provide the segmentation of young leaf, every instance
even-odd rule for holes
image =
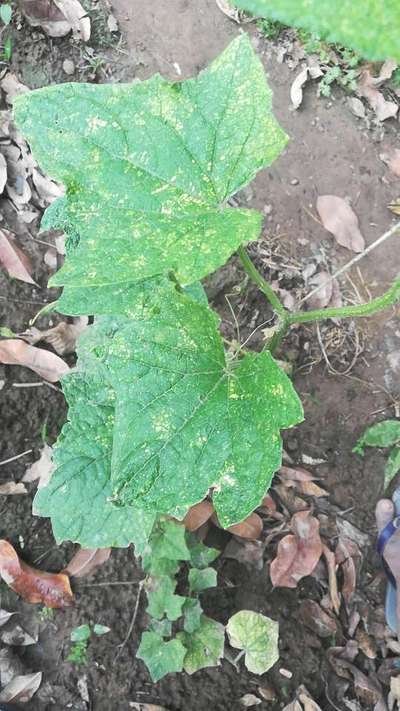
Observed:
[[[126,547],[133,541],[137,555],[143,554],[156,517],[136,507],[117,508],[111,503],[112,487],[110,479],[112,438],[115,400],[113,391],[107,384],[104,373],[96,362],[90,362],[86,371],[82,344],[80,370],[76,370],[63,379],[63,388],[69,407],[69,419],[54,449],[54,458],[57,468],[47,486],[38,490],[34,503],[34,509],[37,514],[51,517],[56,541],[71,540],[86,548]],[[114,328],[114,320],[106,320],[93,329],[91,344],[100,349],[102,342]]]
[[[198,600],[193,598],[186,598],[182,609],[184,617],[184,631],[190,634],[199,628],[203,612],[200,604]]]
[[[179,569],[179,561],[166,558],[157,558],[157,550],[153,550],[152,546],[151,552],[142,556],[142,567],[145,572],[155,577],[160,576],[168,576],[174,578]]]
[[[153,618],[150,621],[150,622],[148,627],[149,631],[154,631],[158,635],[162,637],[170,637],[172,632],[172,622],[165,618],[160,620]]]
[[[357,444],[354,451],[361,454],[362,454],[365,446],[383,448],[397,444],[400,440],[400,420],[385,420],[374,425],[367,429]]]
[[[390,453],[387,461],[385,466],[384,475],[384,487],[386,488],[390,483],[394,477],[400,470],[400,447],[395,447]]]
[[[216,587],[217,583],[217,573],[214,569],[209,567],[201,570],[194,568],[190,569],[188,578],[191,592],[197,593],[202,591],[208,588]]]
[[[169,620],[174,621],[178,619],[182,613],[182,608],[185,598],[174,594],[176,583],[167,576],[163,576],[158,578],[153,578],[150,583],[150,588],[147,593],[148,603],[147,611],[150,616],[156,619],[161,619],[166,615]]]
[[[11,4],[7,3],[2,3],[0,7],[0,17],[2,21],[5,25],[9,25],[11,21],[12,17],[12,9]]]
[[[122,506],[133,505],[183,518],[190,506],[203,499],[212,486],[215,490],[213,501],[221,525],[225,527],[237,523],[251,513],[260,503],[281,461],[281,440],[279,430],[298,423],[303,416],[301,403],[289,379],[267,351],[257,354],[250,353],[236,362],[226,363],[222,340],[217,329],[218,321],[211,310],[176,292],[167,299],[161,298],[157,311],[116,325],[109,343],[100,351],[94,347],[97,342],[96,327],[87,330],[80,338],[81,350],[90,351],[95,368],[103,367],[116,392],[116,408],[113,438],[112,475],[115,500]]]
[[[111,630],[111,628],[107,626],[100,624],[96,624],[93,626],[93,630],[96,635],[101,636],[105,634],[108,634]]]
[[[190,554],[185,538],[185,530],[183,526],[175,521],[167,520],[159,520],[154,528],[151,536],[150,543],[158,558],[165,558],[173,561],[182,560],[189,560]]]
[[[328,0],[258,0],[233,0],[236,6],[251,13],[276,20],[290,26],[301,27],[329,40],[357,50],[366,58],[373,60],[383,60],[390,57],[400,60],[400,46],[398,36],[398,29],[400,25],[400,6],[397,0]]]
[[[231,645],[245,651],[245,664],[249,671],[256,674],[262,674],[269,670],[276,662],[279,658],[278,643],[278,633],[279,627],[278,623],[270,619],[259,613],[244,610],[237,613],[230,618],[226,629],[229,639]]]
[[[206,568],[220,555],[220,551],[216,549],[206,546],[201,542],[194,535],[187,532],[186,537],[190,552],[190,560],[193,567],[200,568]]]
[[[105,563],[110,558],[111,552],[111,548],[97,549],[86,549],[80,548],[75,554],[66,567],[64,571],[67,575],[75,577],[83,577],[92,574],[97,568]]]
[[[223,655],[224,647],[224,626],[221,624],[203,615],[201,621],[199,628],[195,630],[190,634],[185,632],[177,634],[177,638],[182,641],[187,650],[184,660],[184,669],[188,674],[192,674],[201,669],[212,666],[218,666]]]
[[[215,270],[243,243],[257,239],[262,218],[256,211],[226,207],[228,198],[248,183],[262,167],[269,165],[281,153],[287,138],[271,114],[271,92],[266,82],[265,73],[246,34],[242,34],[197,78],[172,84],[157,75],[149,80],[130,84],[64,84],[30,92],[15,100],[16,121],[30,143],[36,159],[47,173],[67,186],[67,198],[52,209],[46,227],[64,229],[71,238],[79,235],[79,245],[71,250],[64,266],[51,280],[52,286],[66,286],[58,308],[69,314],[116,313],[129,308],[129,303],[136,302],[145,285],[161,274],[175,273],[179,283],[190,284]]]
[[[148,668],[153,682],[157,682],[168,673],[180,672],[183,668],[183,662],[186,654],[186,650],[182,643],[177,639],[166,642],[155,632],[151,631],[143,633],[140,645],[136,656],[144,662]]]
[[[83,624],[73,629],[70,635],[71,641],[75,642],[79,642],[86,641],[90,638],[91,634],[91,630],[88,624]]]

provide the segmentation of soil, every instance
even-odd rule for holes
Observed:
[[[280,621],[280,662],[267,674],[260,678],[223,660],[221,668],[171,676],[154,685],[141,661],[134,657],[146,621],[142,599],[133,634],[115,658],[130,625],[141,575],[132,550],[115,550],[110,560],[92,577],[75,583],[77,605],[46,620],[37,608],[24,604],[2,584],[1,606],[41,620],[39,644],[17,650],[26,671],[45,671],[42,687],[27,707],[35,711],[63,710],[126,711],[132,702],[160,704],[170,711],[239,710],[244,693],[259,695],[259,709],[279,710],[292,700],[300,684],[305,685],[323,711],[343,708],[340,686],[327,660],[327,649],[345,643],[348,620],[342,611],[335,640],[322,638],[297,621],[303,600],[321,600],[326,591],[318,576],[304,579],[296,589],[272,589],[268,569],[276,549],[276,539],[265,549],[262,569],[222,557],[217,564],[220,586],[203,595],[205,611],[224,624],[232,613],[244,608],[264,613]],[[283,155],[237,198],[241,202],[266,213],[263,238],[250,250],[258,266],[287,289],[300,288],[302,267],[316,260],[334,268],[348,261],[353,254],[335,244],[315,218],[315,198],[322,193],[350,197],[368,245],[389,228],[393,221],[386,204],[398,197],[399,185],[378,156],[398,143],[398,123],[389,119],[384,127],[358,119],[348,110],[346,94],[337,89],[329,100],[318,98],[314,85],[307,86],[301,110],[291,111],[289,93],[295,73],[278,59],[279,40],[270,42],[251,24],[245,25],[265,65],[274,94],[274,112],[291,139]],[[330,497],[310,502],[319,515],[327,541],[337,516],[354,524],[366,535],[357,585],[359,607],[378,618],[382,613],[383,587],[374,550],[374,507],[383,490],[383,454],[372,451],[363,459],[351,453],[358,436],[378,417],[398,415],[394,407],[400,391],[400,332],[397,313],[390,311],[361,325],[358,331],[364,350],[346,375],[332,374],[322,358],[315,328],[294,330],[281,354],[293,362],[296,386],[305,406],[305,422],[285,436],[285,448],[294,463],[304,467],[304,456],[324,462],[313,467]],[[112,9],[122,33],[112,35],[107,28],[108,6],[100,1],[84,3],[97,22],[92,55],[103,59],[99,67],[88,61],[86,49],[69,37],[50,41],[40,29],[31,30],[23,20],[15,31],[11,68],[23,82],[33,88],[59,81],[124,81],[147,78],[157,71],[175,81],[198,73],[221,51],[241,29],[218,10],[215,0],[114,0]],[[34,387],[14,387],[40,381],[28,369],[0,365],[1,462],[29,449],[29,454],[0,468],[0,481],[20,480],[27,465],[38,458],[44,439],[53,444],[67,415],[62,393],[44,383]],[[72,544],[55,545],[49,521],[31,516],[31,495],[0,498],[0,536],[12,542],[27,561],[51,571],[61,571],[73,552]],[[250,336],[249,347],[259,350],[262,345],[262,329],[250,334],[269,319],[269,309],[250,285],[238,296],[233,285],[243,283],[243,275],[234,258],[218,277],[208,281],[208,291],[223,319],[222,330],[227,339],[236,337],[227,297],[236,313],[242,340]],[[47,247],[21,234],[21,243],[33,260],[38,288],[12,280],[0,272],[0,323],[19,333],[43,305],[55,298],[46,288],[49,270],[42,259]],[[352,271],[352,286],[365,299],[382,291],[399,271],[400,261],[395,237]],[[112,632],[89,642],[89,664],[78,668],[67,661],[72,627],[91,621],[107,625]],[[354,331],[332,325],[321,334],[327,339],[337,338],[339,345],[330,349],[331,364],[344,372],[353,359]],[[357,664],[361,670],[373,672],[381,664],[360,654]],[[62,65],[65,58],[72,59],[77,69],[72,79],[63,73]],[[87,683],[89,703],[81,697],[82,678]],[[272,689],[270,701],[260,696],[259,687]],[[214,534],[223,550],[229,534]],[[356,699],[351,685],[347,698]],[[367,702],[352,708],[371,708]],[[44,316],[39,325],[52,322]],[[298,269],[285,269],[284,262]]]

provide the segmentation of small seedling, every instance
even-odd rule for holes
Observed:
[[[260,31],[265,38],[270,40],[274,40],[278,38],[285,26],[278,22],[271,20],[265,19],[261,19],[257,21],[257,26]]]
[[[101,636],[110,632],[110,628],[100,624],[94,624],[92,628],[89,624],[83,624],[73,629],[71,633],[70,638],[73,643],[67,658],[67,661],[80,665],[84,665],[88,663],[87,650],[90,639],[93,633],[98,636]]]
[[[46,606],[42,607],[38,614],[39,618],[42,622],[51,621],[54,619],[54,615],[55,613],[53,608],[45,607]]]
[[[358,442],[352,451],[363,456],[365,447],[382,448],[387,448],[392,447],[387,460],[384,472],[384,485],[385,490],[394,477],[400,470],[400,420],[385,420],[368,428]]]

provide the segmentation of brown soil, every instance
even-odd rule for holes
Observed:
[[[134,658],[140,634],[147,624],[142,601],[133,636],[116,660],[117,648],[126,635],[135,604],[136,582],[141,575],[131,550],[118,550],[94,577],[76,584],[77,607],[55,614],[53,621],[41,621],[40,644],[26,648],[21,657],[28,671],[45,670],[44,685],[27,708],[40,711],[63,710],[126,711],[130,702],[158,703],[171,711],[191,711],[239,709],[241,697],[269,684],[276,691],[276,701],[263,701],[257,708],[277,711],[292,699],[300,683],[305,685],[324,711],[334,710],[329,684],[332,673],[325,655],[331,644],[342,644],[346,637],[346,619],[342,619],[336,640],[321,639],[298,623],[299,605],[308,598],[320,600],[325,590],[315,578],[307,578],[294,590],[273,590],[269,578],[269,563],[275,552],[275,542],[266,551],[262,571],[222,558],[218,564],[220,587],[204,595],[205,612],[223,623],[238,609],[254,609],[281,621],[280,662],[261,679],[224,661],[220,669],[170,676],[153,685],[143,664]],[[368,127],[349,112],[343,92],[336,92],[330,101],[317,98],[314,87],[307,88],[302,109],[290,112],[289,88],[294,76],[285,64],[278,63],[275,50],[250,24],[249,30],[267,69],[273,89],[276,116],[291,138],[287,151],[238,198],[268,214],[263,239],[253,251],[259,266],[270,273],[264,255],[273,237],[279,256],[271,259],[304,265],[321,255],[334,267],[347,261],[352,254],[336,246],[314,218],[316,195],[330,193],[351,199],[369,244],[393,223],[386,204],[398,196],[399,187],[378,157],[398,141],[398,123],[387,121],[384,130]],[[326,462],[315,468],[330,494],[330,499],[312,503],[326,516],[325,531],[328,540],[330,522],[340,513],[369,536],[358,583],[358,598],[372,610],[382,603],[382,589],[377,592],[374,580],[377,561],[374,555],[374,506],[382,491],[383,456],[373,453],[362,459],[351,453],[358,435],[379,415],[394,416],[392,405],[399,392],[400,332],[393,311],[362,325],[365,351],[347,376],[330,375],[324,363],[308,368],[310,350],[317,352],[315,329],[295,331],[288,343],[289,355],[297,370],[296,384],[305,405],[305,422],[286,437],[286,447],[295,463],[302,465],[302,454]],[[78,69],[72,80],[113,81],[145,78],[157,71],[174,80],[193,75],[211,61],[240,30],[219,11],[214,0],[135,0],[114,0],[113,10],[119,22],[123,41],[111,40],[103,22],[108,13],[100,1],[85,4],[98,18],[95,53],[105,59],[97,71],[85,61],[83,48],[69,38],[51,41],[40,31],[25,27],[15,32],[12,68],[31,88],[67,79],[62,70],[63,59],[72,57]],[[27,369],[0,365],[0,409],[3,435],[0,447],[0,461],[31,448],[33,453],[0,469],[0,481],[21,478],[28,463],[36,459],[43,444],[43,427],[48,441],[53,443],[67,414],[62,395],[48,386],[16,388],[14,384],[38,381]],[[27,560],[50,570],[61,570],[72,553],[72,545],[55,546],[49,521],[31,517],[31,497],[4,497],[0,502],[0,537],[12,541]],[[48,273],[43,261],[45,247],[31,240],[26,248],[33,258],[39,289],[9,279],[0,271],[0,323],[21,332],[43,303],[54,299],[46,289]],[[379,253],[363,260],[360,273],[351,272],[362,297],[382,291],[400,269],[399,253],[394,238],[380,248]],[[66,661],[72,627],[91,621],[109,625],[112,632],[89,643],[89,665],[79,668]],[[233,259],[223,278],[208,285],[223,318],[223,329],[228,338],[235,335],[225,297],[242,275]],[[238,319],[243,338],[268,319],[268,309],[257,293],[250,287]],[[1,586],[1,606],[22,611],[27,615],[38,614]],[[340,371],[351,361],[353,353],[341,352],[331,356]],[[77,682],[86,675],[90,704],[80,698]],[[261,348],[261,330],[251,340],[251,347]],[[371,670],[372,661],[362,657],[358,667]],[[287,289],[299,284],[290,275],[285,277]],[[132,581],[132,585],[97,585],[97,583]],[[231,297],[232,308],[239,309],[240,299]],[[281,674],[281,668],[291,671],[291,679]]]

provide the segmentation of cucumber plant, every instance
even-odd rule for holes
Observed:
[[[260,236],[262,217],[256,210],[230,208],[228,200],[283,151],[287,138],[271,112],[271,95],[262,66],[245,34],[240,36],[197,78],[171,84],[159,76],[134,84],[98,85],[65,84],[22,94],[15,102],[16,121],[44,170],[66,186],[66,195],[53,203],[44,214],[42,229],[63,229],[67,236],[67,260],[49,284],[64,289],[54,308],[68,315],[94,315],[94,324],[79,338],[77,367],[62,380],[70,414],[54,450],[56,470],[48,486],[38,491],[34,504],[36,514],[51,517],[56,541],[71,540],[89,548],[134,545],[145,571],[151,629],[144,633],[137,655],[146,662],[154,679],[183,668],[189,673],[220,662],[225,634],[222,626],[203,615],[197,599],[202,590],[217,583],[211,564],[217,554],[193,538],[180,523],[190,507],[209,496],[221,525],[226,528],[243,520],[259,505],[281,463],[281,432],[303,420],[303,408],[291,382],[272,355],[292,323],[373,313],[400,298],[400,280],[384,295],[364,305],[290,314],[252,263],[244,246]],[[260,354],[239,348],[225,353],[217,315],[209,305],[200,280],[218,268],[236,251],[248,275],[260,288],[277,316],[274,335]],[[242,645],[248,619],[250,646],[245,653],[260,674],[276,661],[276,629],[260,615],[261,642],[255,631],[255,618],[251,614],[231,626],[231,636]],[[185,580],[178,583],[187,594],[175,594],[179,562],[184,560]],[[270,651],[262,651],[269,639]]]

